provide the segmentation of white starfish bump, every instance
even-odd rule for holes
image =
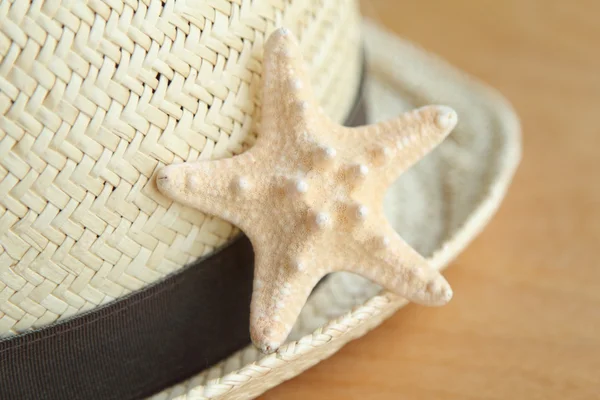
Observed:
[[[158,171],[157,186],[162,193],[174,200],[226,219],[239,227],[251,240],[255,253],[254,286],[251,307],[250,332],[254,344],[264,352],[273,352],[284,342],[312,289],[322,277],[333,271],[347,270],[361,274],[409,300],[426,305],[443,305],[451,299],[452,291],[444,278],[436,271],[391,228],[383,212],[382,199],[390,184],[403,172],[444,139],[457,123],[456,112],[445,106],[427,106],[401,115],[395,119],[369,126],[348,128],[336,124],[320,111],[312,92],[298,44],[289,30],[279,29],[273,33],[265,44],[263,66],[262,116],[258,138],[254,146],[244,153],[229,159],[200,161],[168,166]]]

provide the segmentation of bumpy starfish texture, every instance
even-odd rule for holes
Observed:
[[[287,337],[311,291],[321,278],[330,272],[345,270],[363,275],[389,290],[414,302],[427,305],[443,305],[451,299],[452,291],[447,281],[398,235],[385,218],[382,203],[387,188],[404,171],[439,143],[457,123],[456,112],[445,106],[428,106],[402,115],[396,119],[374,125],[356,128],[339,126],[324,115],[313,97],[298,44],[288,29],[278,29],[265,44],[263,68],[262,118],[258,139],[253,147],[240,155],[227,159],[192,162],[166,166],[157,174],[157,184],[160,191],[174,200],[223,218],[238,226],[250,239],[255,252],[255,265],[250,327],[252,341],[263,352],[273,352]]]

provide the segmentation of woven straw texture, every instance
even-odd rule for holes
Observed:
[[[353,0],[197,0],[27,1],[0,0],[0,338],[84,312],[158,280],[221,245],[237,231],[229,223],[173,203],[159,194],[152,178],[159,166],[185,160],[220,158],[239,153],[254,141],[254,121],[260,117],[259,85],[263,41],[274,28],[285,25],[298,35],[312,74],[312,83],[325,112],[342,122],[351,107],[360,76],[361,52],[357,6]]]
[[[364,28],[369,67],[367,102],[370,106],[371,122],[391,117],[406,109],[430,103],[447,104],[456,109],[459,115],[459,126],[438,148],[401,177],[390,191],[386,200],[386,211],[395,228],[414,246],[427,256],[435,268],[442,269],[481,231],[498,207],[507,189],[520,158],[520,127],[513,110],[498,94],[456,70],[437,58],[368,23]],[[406,302],[393,294],[380,291],[379,287],[356,275],[341,272],[333,274],[319,286],[304,308],[292,334],[291,340],[274,354],[262,355],[251,345],[193,378],[154,396],[153,400],[249,399],[298,374],[332,354],[349,341],[361,336],[382,322]]]

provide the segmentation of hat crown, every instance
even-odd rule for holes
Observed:
[[[0,335],[14,334],[84,312],[163,278],[227,241],[237,231],[229,223],[171,202],[159,193],[152,178],[159,167],[186,160],[220,158],[240,153],[252,144],[260,111],[260,86],[263,42],[275,28],[285,25],[300,38],[317,98],[330,117],[342,121],[353,103],[361,67],[361,56],[358,11],[354,0],[322,0],[309,2],[260,0],[241,2],[227,0],[217,3],[201,0],[129,2],[116,0],[109,3],[89,2],[6,2],[0,8],[4,22],[0,27],[4,39],[0,48],[0,108],[2,112],[0,182],[0,271]]]

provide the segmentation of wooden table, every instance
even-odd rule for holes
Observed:
[[[524,158],[507,198],[490,225],[445,273],[456,294],[450,305],[437,309],[409,305],[365,337],[344,347],[339,353],[296,378],[268,392],[262,399],[528,399],[600,399],[600,19],[600,1],[497,1],[434,1],[364,0],[364,15],[376,16],[385,25],[499,89],[514,104],[522,120],[524,136]]]

